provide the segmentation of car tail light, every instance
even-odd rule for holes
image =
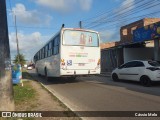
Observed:
[[[147,67],[149,68],[145,68],[150,70],[153,71],[160,70],[160,68],[152,67]]]

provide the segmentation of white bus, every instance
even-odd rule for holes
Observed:
[[[67,28],[63,28],[54,36],[36,53],[34,57],[34,60],[36,64],[35,67],[38,75],[43,75],[45,76],[47,80],[51,77],[68,77],[73,79],[77,76],[85,75],[100,74],[100,40],[98,32],[90,30],[83,29]]]

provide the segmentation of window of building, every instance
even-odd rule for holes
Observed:
[[[121,34],[126,35],[127,35],[127,29],[125,29],[121,32],[124,32]]]
[[[133,27],[131,29],[131,34],[133,34],[133,31],[137,29],[137,26]]]

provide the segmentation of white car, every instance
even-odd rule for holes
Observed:
[[[32,66],[28,66],[27,69],[28,70],[32,70]]]
[[[160,81],[160,64],[158,62],[154,61],[149,61],[133,60],[135,61],[131,61],[124,64],[114,70],[113,70],[112,74],[112,78],[114,81],[118,81],[119,79],[126,80],[130,80],[142,82],[140,83],[144,86],[150,86],[153,81]]]

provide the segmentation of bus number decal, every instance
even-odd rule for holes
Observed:
[[[95,59],[88,59],[88,62],[95,62]]]

